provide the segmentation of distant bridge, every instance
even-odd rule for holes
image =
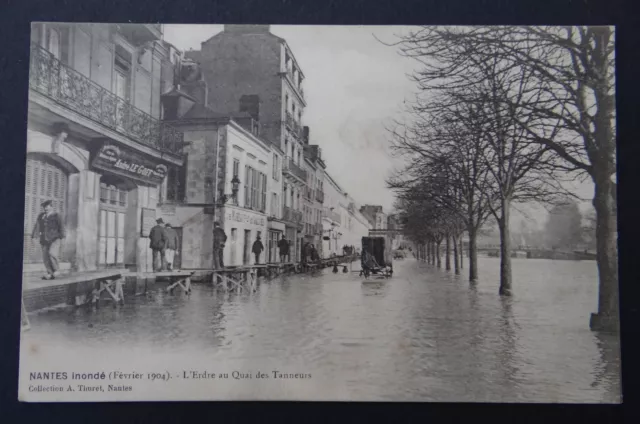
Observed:
[[[389,236],[403,235],[403,231],[400,229],[370,229],[369,231],[369,235],[370,237],[391,235]]]

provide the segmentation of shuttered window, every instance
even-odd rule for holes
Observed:
[[[27,263],[38,263],[42,261],[39,239],[32,240],[31,235],[39,214],[42,210],[41,203],[51,199],[53,208],[63,219],[66,215],[68,181],[66,173],[52,161],[42,158],[31,157],[27,159],[25,194],[23,260]],[[65,260],[64,249],[61,249],[61,260]]]

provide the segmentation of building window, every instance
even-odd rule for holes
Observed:
[[[246,208],[250,208],[251,206],[251,195],[249,187],[250,187],[251,179],[251,169],[252,168],[247,165],[245,167],[244,189],[245,196],[244,207]]]
[[[40,24],[38,25],[33,25],[32,38],[32,42],[42,45],[46,49],[57,59],[66,64],[71,64],[71,53],[70,49],[71,43],[70,28],[66,26],[58,24]]]
[[[238,177],[239,179],[239,170],[240,162],[238,159],[234,159],[233,162],[233,177]]]
[[[102,204],[107,204],[116,206],[125,207],[127,203],[127,191],[119,188],[112,184],[101,182],[100,193],[100,200]]]
[[[260,173],[260,177],[262,181],[261,188],[261,206],[260,211],[262,212],[266,212],[266,205],[267,195],[266,197],[267,189],[267,178],[266,174]]]
[[[185,192],[186,166],[180,167],[169,167],[168,169],[166,183],[167,188],[166,193],[166,202],[183,202],[186,194]]]
[[[116,50],[114,68],[115,69],[114,90],[115,94],[124,100],[129,101],[131,89],[131,57],[130,53],[120,46],[116,45]]]
[[[278,155],[274,153],[273,156],[273,179],[277,181],[279,181],[279,174],[280,176],[279,169],[279,159]]]
[[[266,185],[267,178],[266,174],[260,172],[247,165],[245,168],[246,172],[245,185],[245,203],[244,207],[250,209],[257,210],[261,212],[266,212],[266,193],[267,183]]]
[[[272,193],[271,206],[270,211],[271,209],[271,216],[278,218],[279,217],[277,212],[278,204],[278,200],[277,195],[276,193]]]

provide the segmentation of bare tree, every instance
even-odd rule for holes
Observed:
[[[430,88],[434,81],[446,80],[451,87],[466,87],[482,80],[481,72],[470,72],[474,64],[469,58],[481,56],[492,57],[498,54],[500,58],[527,70],[536,82],[537,95],[527,98],[521,109],[529,112],[517,117],[517,121],[532,141],[550,148],[563,162],[566,170],[577,174],[588,173],[595,186],[593,204],[596,210],[597,257],[600,283],[598,314],[592,315],[591,328],[618,330],[618,309],[616,212],[615,153],[614,35],[612,27],[486,27],[482,28],[428,27],[402,38],[398,44],[405,55],[415,58],[423,64],[424,70],[416,76],[416,81],[424,88]]]
[[[488,175],[489,171],[483,158],[484,142],[477,136],[475,128],[468,127],[469,122],[459,118],[470,114],[469,105],[462,104],[453,105],[446,98],[440,101],[432,100],[428,107],[420,103],[413,104],[410,111],[416,118],[412,124],[400,124],[389,130],[392,136],[392,149],[407,158],[407,165],[398,175],[388,180],[388,186],[401,196],[410,188],[414,196],[428,198],[450,215],[449,229],[456,246],[460,246],[460,238],[465,230],[469,236],[469,281],[477,281],[477,233],[490,214],[489,202]]]
[[[491,183],[481,189],[491,200],[488,205],[499,226],[501,238],[501,274],[500,295],[510,295],[512,289],[509,220],[512,203],[549,198],[565,191],[556,183],[558,170],[576,170],[575,166],[562,164],[552,147],[537,140],[528,128],[544,128],[544,135],[550,139],[556,139],[564,128],[559,120],[531,112],[530,104],[539,102],[546,95],[539,83],[538,74],[500,46],[487,41],[492,35],[496,41],[500,37],[509,37],[509,32],[500,27],[484,28],[452,28],[431,27],[415,32],[401,39],[399,44],[403,54],[417,59],[423,66],[413,77],[420,89],[428,95],[424,103],[431,103],[434,96],[444,93],[450,107],[454,106],[457,119],[463,121],[484,143],[483,158]],[[427,112],[433,108],[429,104],[421,109]],[[468,105],[471,109],[464,110],[458,105]]]

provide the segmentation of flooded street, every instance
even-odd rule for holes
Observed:
[[[50,311],[31,316],[31,329],[23,336],[46,343],[102,348],[139,346],[174,353],[197,351],[210,356],[213,362],[231,359],[247,362],[287,358],[293,363],[306,363],[307,372],[342,382],[353,400],[492,402],[620,402],[619,342],[615,336],[602,336],[589,331],[589,315],[597,310],[597,271],[595,261],[581,262],[513,259],[514,297],[505,301],[498,296],[498,259],[481,258],[479,266],[480,282],[472,285],[466,280],[466,267],[460,277],[411,259],[396,262],[394,278],[363,283],[356,273],[332,273],[330,268],[315,276],[296,275],[261,283],[256,294],[225,294],[205,285],[194,285],[192,296],[169,295],[160,291],[136,298],[128,297],[125,307]]]

